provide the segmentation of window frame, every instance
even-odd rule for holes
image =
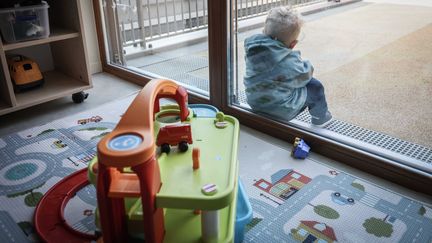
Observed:
[[[291,143],[295,137],[300,137],[307,141],[314,151],[324,156],[389,181],[428,195],[432,195],[430,187],[432,180],[432,174],[427,173],[391,160],[315,134],[305,130],[263,117],[230,104],[230,97],[229,82],[233,71],[228,63],[234,64],[233,42],[229,39],[234,37],[234,25],[232,19],[235,14],[235,5],[237,1],[221,0],[208,0],[208,17],[209,73],[210,83],[209,98],[204,97],[193,93],[189,95],[190,103],[210,104],[224,112],[237,118],[241,124],[287,142]],[[99,48],[103,71],[139,85],[144,86],[151,78],[119,66],[109,64],[105,51],[106,44],[103,32],[100,0],[93,0],[93,3]],[[227,55],[218,55],[221,53],[227,53]]]

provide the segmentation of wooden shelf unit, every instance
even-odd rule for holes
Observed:
[[[81,2],[86,0],[48,0],[49,8],[50,36],[47,38],[14,43],[10,43],[0,42],[0,115],[5,114],[49,101],[83,91],[92,87],[92,84],[89,71],[88,56],[85,44],[85,39],[83,27],[83,20],[81,12]],[[50,65],[38,65],[46,67],[42,70],[45,82],[43,86],[33,89],[21,92],[14,92],[13,85],[10,75],[7,63],[7,55],[20,54],[24,53],[27,57],[29,52],[31,53],[29,57],[35,60],[49,60]],[[45,50],[42,52],[36,50],[39,48]]]

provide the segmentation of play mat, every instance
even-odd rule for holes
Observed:
[[[253,209],[253,220],[245,227],[244,242],[432,242],[432,208],[422,203],[379,187],[369,182],[329,167],[309,158],[305,160],[296,160],[289,156],[289,148],[275,147],[248,133],[242,131],[239,148],[240,169],[239,173]],[[38,241],[32,222],[35,206],[41,198],[49,189],[63,178],[80,169],[86,168],[88,163],[96,155],[96,146],[99,139],[111,131],[134,97],[129,97],[101,107],[0,138],[0,242],[27,242]],[[96,229],[94,222],[94,210],[96,206],[96,194],[93,186],[88,186],[77,193],[65,208],[65,218],[70,226],[84,233],[93,233]],[[248,149],[247,144],[262,143],[260,151]],[[277,158],[281,153],[288,155],[283,159]]]

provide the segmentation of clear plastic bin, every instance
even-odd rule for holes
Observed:
[[[13,43],[21,41],[46,38],[50,35],[49,22],[48,11],[49,5],[44,1],[42,1],[42,4],[37,5],[8,8],[0,9],[0,28],[2,36],[5,41],[9,43]]]

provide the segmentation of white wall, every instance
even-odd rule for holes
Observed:
[[[102,72],[102,65],[100,57],[96,28],[94,13],[93,7],[92,0],[85,0],[81,2],[81,8],[84,25],[84,34],[86,39],[86,43],[88,54],[90,69],[91,74]]]

